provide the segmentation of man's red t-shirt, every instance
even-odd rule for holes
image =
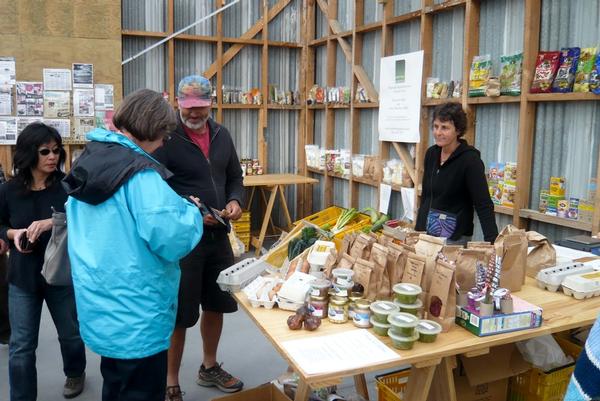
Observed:
[[[209,159],[210,141],[210,135],[208,126],[207,122],[199,133],[197,133],[188,127],[184,124],[182,124],[183,128],[185,132],[192,141],[200,148],[207,159]]]

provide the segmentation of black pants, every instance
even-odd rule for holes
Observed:
[[[164,401],[166,389],[167,363],[167,350],[148,357],[139,359],[117,359],[105,357],[101,357],[101,372],[104,379],[102,393],[102,401]]]
[[[0,340],[8,340],[10,336],[10,328],[8,308],[8,293],[7,270],[7,259],[6,255],[0,255]]]

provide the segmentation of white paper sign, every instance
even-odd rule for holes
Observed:
[[[43,68],[43,76],[44,90],[57,90],[61,91],[66,90],[71,90],[71,70],[67,69],[53,69]]]
[[[415,188],[409,188],[401,187],[401,194],[404,212],[403,219],[408,219],[414,222],[415,218]]]
[[[0,117],[0,144],[5,145],[12,145],[16,144],[17,134],[17,122],[15,117]]]
[[[95,84],[95,110],[112,110],[114,107],[114,86],[110,84]]]
[[[389,209],[389,205],[391,196],[392,188],[390,185],[383,183],[380,184],[379,203],[379,212],[386,214],[388,214]]]
[[[381,58],[379,122],[379,141],[418,143],[420,140],[420,132],[419,128],[420,118],[423,59],[423,50],[411,53]]]
[[[44,119],[44,124],[55,128],[63,138],[67,138],[71,136],[71,123],[70,119]]]
[[[14,57],[0,57],[0,85],[14,85],[16,82],[16,65]]]
[[[73,92],[73,108],[75,117],[94,117],[94,89],[75,89]]]
[[[366,330],[351,330],[346,332],[318,337],[313,337],[283,342],[282,346],[299,367],[307,374],[331,373],[346,370],[354,369],[374,364],[387,362],[402,359],[399,355]]]
[[[12,103],[13,105],[12,96],[12,92],[13,86],[9,85],[4,85],[0,84],[0,115],[12,115]]]

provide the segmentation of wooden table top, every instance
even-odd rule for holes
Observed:
[[[527,282],[521,291],[514,294],[533,304],[543,308],[543,323],[539,328],[483,337],[477,337],[458,325],[454,326],[449,332],[439,335],[436,342],[430,344],[416,342],[413,350],[403,351],[394,349],[389,338],[378,336],[370,329],[373,334],[398,354],[398,359],[384,363],[365,366],[359,369],[346,369],[342,366],[335,372],[313,375],[308,375],[297,366],[281,345],[285,341],[311,337],[317,337],[352,330],[360,330],[350,322],[343,324],[331,324],[326,318],[314,333],[305,330],[293,331],[287,328],[286,319],[293,312],[276,309],[252,308],[243,293],[237,293],[233,296],[279,352],[295,369],[307,383],[311,384],[324,382],[371,371],[393,368],[403,365],[434,360],[444,357],[482,350],[491,347],[593,324],[600,311],[600,297],[578,301],[559,292],[554,293],[537,288],[534,279],[527,278]]]
[[[317,179],[312,178],[300,175],[290,174],[265,174],[261,175],[244,176],[243,184],[245,187],[260,186],[287,185],[302,184],[311,184],[318,183]]]

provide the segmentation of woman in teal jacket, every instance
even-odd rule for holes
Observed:
[[[174,112],[160,94],[149,90],[140,90],[126,97],[112,119],[120,133],[97,129],[88,134],[90,142],[63,183],[69,196],[66,206],[69,250],[81,336],[88,347],[102,356],[103,400],[163,400],[166,386],[167,351],[174,326],[180,273],[178,261],[192,250],[201,238],[203,229],[202,218],[197,205],[177,195],[164,181],[171,174],[148,154],[159,148],[177,123]]]

